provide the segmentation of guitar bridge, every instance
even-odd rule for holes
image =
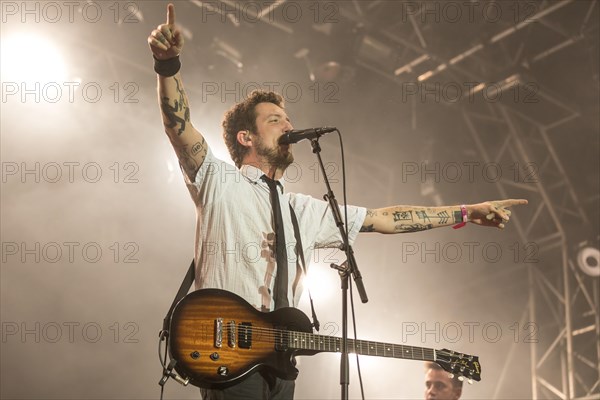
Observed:
[[[278,351],[287,351],[289,347],[287,342],[286,339],[292,333],[287,331],[286,332],[286,327],[275,327],[275,350]],[[284,331],[286,334],[288,335],[284,335]]]

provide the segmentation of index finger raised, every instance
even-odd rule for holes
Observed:
[[[176,24],[175,23],[175,14],[174,5],[171,3],[169,3],[167,7],[167,24],[172,25]]]
[[[508,207],[516,205],[523,205],[528,204],[528,200],[524,199],[507,199],[509,200],[505,200],[501,201],[502,207]]]

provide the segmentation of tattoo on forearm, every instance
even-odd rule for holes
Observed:
[[[377,211],[369,209],[367,211],[367,216],[369,217],[373,217],[377,216]]]
[[[461,212],[449,211],[446,209],[424,207],[415,209],[406,208],[399,206],[381,213],[386,217],[389,211],[395,224],[395,232],[411,232],[431,229],[434,225],[444,225],[450,223],[454,220],[456,222],[462,222],[462,217]]]
[[[360,228],[360,232],[373,232],[375,231],[374,226],[375,225],[371,224],[367,226],[363,226]]]
[[[415,232],[427,230],[433,228],[433,224],[422,224],[416,223],[418,224],[399,224],[395,226],[395,231],[398,232]]]
[[[394,222],[403,221],[413,221],[412,212],[413,211],[395,211],[394,213],[393,211],[393,216]]]
[[[446,224],[448,221],[450,217],[447,211],[443,211],[438,213],[437,214],[441,224]]]
[[[427,210],[422,210],[416,211],[416,216],[417,214],[418,219],[424,223],[431,223],[432,218],[439,221],[440,224],[445,224],[449,222],[451,218],[450,214],[445,210],[434,214],[433,210],[429,209],[425,209]],[[458,216],[459,220],[458,221],[459,223],[462,219],[460,212],[459,211]],[[456,221],[457,216],[454,212],[452,218]]]
[[[460,211],[454,211],[453,214],[454,221],[455,223],[459,223],[463,222],[462,219],[462,212]]]
[[[161,97],[161,108],[167,120],[164,124],[166,128],[173,129],[179,124],[179,128],[177,132],[178,136],[185,132],[186,124],[190,122],[190,111],[185,98],[185,94],[181,85],[178,79],[174,77],[177,87],[177,92],[179,95],[179,99],[174,100],[174,106],[169,105],[169,97]],[[183,112],[183,118],[176,114]]]
[[[416,214],[419,219],[424,222],[428,222],[430,223],[431,221],[426,211],[416,211]]]

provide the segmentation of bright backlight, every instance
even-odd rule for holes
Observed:
[[[2,39],[0,55],[2,81],[7,82],[38,82],[42,83],[51,82],[63,82],[66,77],[66,69],[64,61],[60,53],[51,41],[37,35],[29,34],[16,34]]]

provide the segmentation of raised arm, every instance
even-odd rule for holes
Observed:
[[[376,232],[390,234],[422,231],[434,228],[458,224],[463,221],[462,216],[461,206],[428,207],[410,206],[394,206],[385,208],[367,210],[368,212],[360,232]],[[490,201],[466,206],[467,220],[475,224],[503,229],[510,218],[511,212],[508,207],[516,205],[527,204],[527,200],[521,199],[515,200],[504,200]]]
[[[168,4],[167,9],[167,23],[159,25],[148,37],[148,43],[155,59],[156,65],[160,72],[157,76],[158,86],[158,99],[165,131],[170,139],[179,161],[185,173],[192,182],[197,171],[204,161],[208,150],[208,146],[203,137],[193,126],[190,119],[190,110],[187,96],[184,90],[180,71],[169,77],[177,68],[184,41],[182,34],[175,26],[175,12],[173,4]]]

